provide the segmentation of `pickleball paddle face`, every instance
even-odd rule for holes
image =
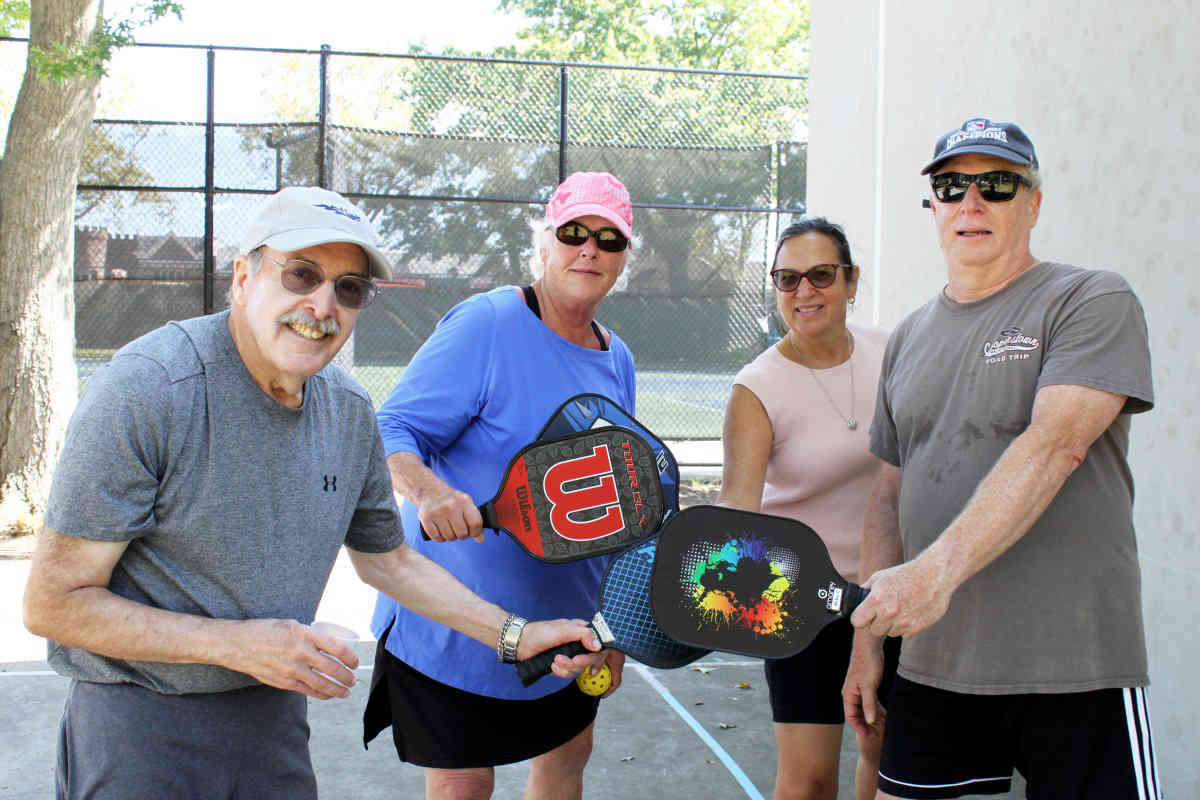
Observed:
[[[591,622],[604,647],[620,650],[635,660],[652,667],[667,669],[684,666],[709,653],[706,649],[689,646],[667,636],[658,625],[651,610],[649,595],[657,538],[652,537],[619,553],[608,566],[603,581],[601,608]],[[586,652],[582,646],[574,642],[544,652],[516,665],[517,673],[526,687],[550,672],[550,667],[556,655],[561,654],[571,657]]]
[[[616,552],[654,533],[664,517],[663,496],[658,480],[655,458],[647,443],[629,429],[614,426],[534,443],[521,450],[510,463],[501,489],[490,502],[481,507],[485,526],[506,531],[532,556],[548,562],[562,562]]]
[[[686,645],[669,637],[657,623],[650,605],[650,588],[658,537],[654,537],[623,552],[613,560],[606,571],[602,594],[601,613],[613,636],[612,646],[638,661],[652,667],[667,669],[683,666],[707,654],[708,650]]]
[[[679,468],[673,455],[663,442],[630,414],[612,400],[600,394],[584,393],[569,398],[551,416],[537,438],[541,440],[607,426],[620,426],[632,430],[644,439],[654,454],[664,501],[664,518],[668,518],[679,510]]]
[[[764,658],[783,658],[802,651],[828,623],[850,614],[865,595],[864,590],[844,580],[834,568],[824,543],[809,526],[788,518],[712,506],[694,506],[673,516],[657,537],[657,549],[651,582],[651,606],[659,625],[669,637],[692,646]]]

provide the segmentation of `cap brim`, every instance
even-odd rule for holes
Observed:
[[[368,256],[370,274],[374,277],[386,280],[391,279],[392,273],[390,265],[386,257],[376,246],[350,234],[343,230],[333,229],[307,228],[299,230],[288,231],[274,235],[245,248],[245,253],[262,245],[286,252],[291,252],[323,244],[343,242],[360,246]]]
[[[565,223],[584,216],[593,215],[599,216],[610,222],[628,238],[632,238],[632,227],[610,209],[602,205],[586,203],[579,203],[563,210],[557,216],[550,219],[551,226],[557,227]]]
[[[964,145],[955,148],[950,152],[938,157],[932,161],[919,173],[925,175],[931,172],[947,161],[961,155],[970,154],[978,154],[994,156],[1021,166],[1031,166],[1034,162],[1011,149],[991,144],[980,143]]]

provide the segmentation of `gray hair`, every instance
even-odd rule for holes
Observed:
[[[254,278],[261,269],[265,245],[263,245],[239,257],[246,259],[249,277]],[[232,306],[232,279],[230,286],[226,293],[226,306]]]
[[[530,220],[532,252],[528,265],[530,273],[534,281],[538,280],[543,274],[545,265],[541,256],[542,249],[548,250],[550,246],[550,238],[553,234],[553,227],[543,217]],[[620,292],[627,288],[629,279],[632,273],[631,264],[633,252],[640,242],[636,235],[630,239],[629,247],[624,251],[625,264],[622,273],[618,278],[611,291]]]

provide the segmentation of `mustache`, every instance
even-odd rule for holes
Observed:
[[[319,320],[304,311],[294,310],[281,315],[276,321],[280,324],[297,324],[318,329],[323,335],[335,336],[340,333],[341,328],[336,319],[331,317]]]

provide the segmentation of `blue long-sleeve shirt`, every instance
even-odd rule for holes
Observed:
[[[482,504],[494,496],[512,456],[533,441],[552,413],[569,397],[584,392],[602,393],[634,414],[635,382],[633,358],[627,346],[614,334],[608,351],[590,350],[567,341],[553,332],[529,310],[518,289],[508,286],[475,296],[451,309],[415,356],[377,415],[387,454],[403,451],[415,453],[441,478]],[[488,531],[482,544],[472,540],[443,543],[422,540],[415,506],[405,501],[401,508],[408,544],[438,563],[482,597],[529,619],[591,617],[599,607],[602,573],[610,558],[601,557],[562,564],[547,564],[530,557],[509,536]],[[389,597],[379,595],[371,627],[377,638],[394,622],[386,640],[386,649],[414,668],[440,682],[472,692],[500,698],[534,699],[562,688],[566,681],[551,676],[523,689],[512,666],[499,662],[493,649],[402,607]]]

